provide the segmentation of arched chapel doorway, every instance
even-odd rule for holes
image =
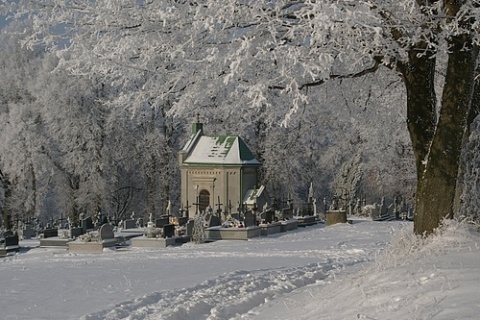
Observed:
[[[204,213],[209,205],[210,203],[210,193],[206,190],[204,189],[200,191],[199,196],[199,211],[202,213]]]

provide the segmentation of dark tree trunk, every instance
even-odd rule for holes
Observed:
[[[471,39],[469,35],[461,35],[452,39],[441,103],[440,115],[432,141],[424,146],[429,147],[424,163],[417,167],[418,180],[417,185],[416,204],[414,230],[416,234],[430,234],[439,226],[443,218],[453,217],[453,209],[463,136],[468,125],[467,120],[472,102],[474,83],[474,73],[478,50],[463,50],[471,45]],[[425,152],[425,148],[418,149],[414,145],[414,150],[417,156],[417,164],[421,155]],[[420,132],[422,128],[420,124],[415,131]]]
[[[435,131],[436,121],[436,105],[437,103],[435,91],[435,71],[436,61],[435,57],[428,53],[422,48],[418,50],[414,49],[410,50],[408,63],[399,65],[399,69],[402,74],[407,93],[407,123],[410,136],[415,157],[417,172],[417,180],[421,179],[421,175],[424,170],[424,166]]]

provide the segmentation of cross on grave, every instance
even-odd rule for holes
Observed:
[[[67,218],[64,218],[63,215],[63,213],[60,217],[60,218],[57,219],[58,223],[59,226],[63,226],[63,221],[67,220]]]
[[[196,215],[199,213],[199,208],[200,204],[199,202],[199,198],[197,195],[196,199],[196,203],[191,204],[194,205],[196,209],[195,211]]]
[[[218,200],[216,205],[217,207],[217,214],[220,215],[221,211],[221,206],[224,205],[220,203],[220,196],[218,196]]]
[[[191,206],[190,207],[187,199],[186,206],[185,205],[184,210],[186,213],[186,217],[189,218],[189,209]]]
[[[228,213],[231,213],[232,206],[231,201],[232,200],[229,200],[228,211]]]

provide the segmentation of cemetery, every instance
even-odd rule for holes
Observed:
[[[92,215],[80,214],[75,223],[61,215],[59,219],[50,221],[44,226],[36,220],[16,221],[16,228],[4,231],[0,238],[0,257],[19,250],[19,239],[39,239],[39,247],[46,248],[52,247],[75,253],[102,253],[105,249],[126,248],[132,249],[137,248],[164,249],[170,246],[177,246],[190,241],[197,243],[225,240],[247,240],[259,237],[266,237],[315,225],[321,223],[330,226],[340,223],[351,223],[349,216],[366,216],[375,221],[402,220],[412,220],[412,210],[397,197],[388,205],[383,197],[380,204],[367,205],[365,199],[354,197],[350,199],[334,195],[327,204],[327,197],[323,198],[323,210],[317,210],[317,200],[314,194],[313,183],[309,185],[307,200],[295,207],[290,197],[284,201],[269,196],[266,187],[258,184],[258,169],[262,166],[239,136],[205,136],[202,123],[193,123],[191,136],[182,150],[178,153],[181,175],[181,200],[180,211],[176,214],[172,214],[170,200],[164,212],[137,215],[133,212],[122,220],[114,219],[100,212]]]
[[[170,211],[156,218],[150,214],[147,224],[143,224],[143,220],[135,219],[134,214],[128,219],[116,223],[112,222],[100,223],[98,218],[86,217],[82,215],[78,226],[66,224],[59,228],[58,223],[48,224],[42,229],[34,225],[23,226],[19,231],[5,230],[0,235],[0,257],[20,251],[19,240],[38,239],[39,247],[48,248],[57,248],[78,254],[101,253],[107,250],[123,248],[130,249],[139,248],[156,250],[166,248],[170,246],[178,246],[191,241],[198,243],[226,240],[241,240],[245,241],[259,237],[268,237],[272,235],[295,231],[300,227],[304,228],[318,224],[324,224],[328,227],[340,223],[352,223],[351,216],[362,216],[375,221],[383,221],[400,220],[409,221],[411,216],[407,208],[396,199],[389,206],[383,198],[380,204],[364,205],[349,203],[339,203],[332,200],[332,204],[319,213],[316,207],[316,201],[310,196],[308,202],[303,206],[306,210],[295,210],[291,202],[287,202],[287,206],[281,209],[278,204],[274,205],[264,204],[262,211],[258,212],[256,203],[247,210],[232,213],[219,211],[215,212],[207,207],[207,212],[196,213],[192,218],[171,215]],[[246,203],[242,208],[248,208]]]

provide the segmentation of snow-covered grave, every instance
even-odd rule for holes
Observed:
[[[281,232],[291,231],[297,229],[299,224],[299,221],[296,219],[291,218],[293,219],[284,220],[280,221],[281,227]]]
[[[210,240],[246,240],[261,236],[261,231],[260,227],[256,226],[242,227],[244,228],[233,227],[215,226],[207,229],[206,232],[206,238]]]
[[[40,246],[45,247],[68,247],[68,243],[74,239],[70,235],[70,231],[66,229],[50,228],[44,230],[40,239]]]
[[[40,248],[38,239],[20,240],[20,253],[11,253],[0,261],[0,274],[7,275],[0,278],[0,309],[2,319],[82,319],[86,320],[115,319],[300,319],[308,320],[328,319],[476,319],[480,311],[478,304],[480,273],[480,236],[465,225],[450,221],[439,235],[423,240],[413,235],[411,222],[397,221],[375,221],[353,218],[353,224],[317,225],[278,234],[274,237],[259,237],[243,241],[220,241],[198,244],[192,242],[159,250],[136,248],[117,250],[105,250],[103,254],[76,254],[56,248]]]
[[[0,257],[4,257],[6,256],[8,252],[17,251],[19,250],[19,238],[18,233],[10,231],[6,231],[0,234]]]
[[[281,232],[281,223],[278,221],[273,221],[275,222],[265,223],[260,223],[259,226],[261,230],[261,234],[262,236],[266,236],[277,233]]]
[[[132,247],[161,248],[166,248],[167,246],[176,245],[177,239],[181,238],[175,235],[175,225],[169,223],[168,217],[165,223],[160,223],[161,228],[157,227],[158,223],[158,219],[154,224],[152,221],[148,222],[147,226],[145,229],[144,235],[130,239]]]
[[[83,235],[79,237],[73,241],[68,242],[68,251],[72,253],[102,253],[104,248],[112,248],[116,246],[117,240],[115,237],[111,224],[103,224],[98,231],[90,232]]]
[[[327,226],[329,226],[338,223],[346,223],[347,221],[347,214],[345,210],[328,210],[325,214],[325,219]]]

